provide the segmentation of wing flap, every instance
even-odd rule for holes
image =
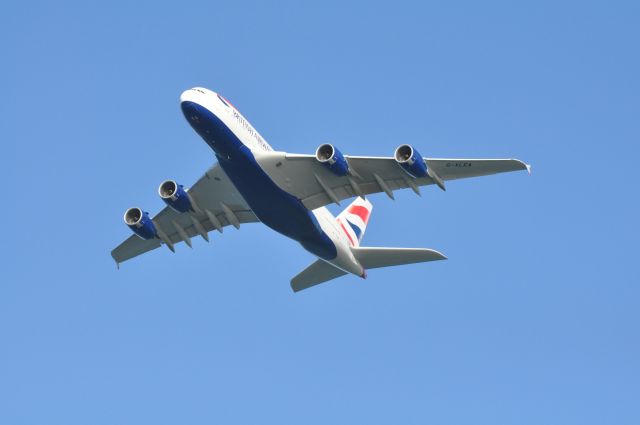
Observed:
[[[182,227],[190,238],[200,235],[198,231],[191,221],[190,215],[197,219],[207,233],[216,230],[216,226],[204,214],[190,213],[184,213],[179,215],[179,221],[175,222]],[[178,243],[183,240],[179,232],[171,222],[164,222],[161,228],[167,235],[171,242]],[[252,211],[248,210],[233,210],[233,212],[238,218],[240,223],[249,223],[259,221]],[[220,222],[223,228],[228,226],[233,225],[227,218],[223,211],[220,210],[213,214]]]
[[[333,200],[323,191],[321,191],[302,199],[304,205],[311,210],[333,203]],[[385,191],[380,186],[377,181],[373,180],[374,181],[356,182],[360,190],[362,195],[368,195]],[[341,200],[352,198],[358,195],[348,182],[347,185],[337,187],[332,189],[337,196]],[[410,187],[406,179],[396,179],[398,178],[385,179],[381,178],[391,191],[393,191]],[[432,184],[425,182],[416,184],[419,185]],[[417,182],[428,179],[416,179]]]

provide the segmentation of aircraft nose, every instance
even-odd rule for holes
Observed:
[[[193,100],[194,90],[192,89],[188,89],[181,93],[180,98],[180,102],[181,104],[186,101]]]
[[[187,120],[188,121],[193,124],[199,124],[201,117],[201,107],[196,103],[192,101],[188,100],[183,100],[185,101],[181,101],[181,108],[184,115]]]

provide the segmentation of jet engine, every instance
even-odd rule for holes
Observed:
[[[177,212],[183,213],[189,211],[193,211],[193,208],[190,197],[184,189],[182,185],[177,184],[174,180],[167,180],[162,182],[158,190],[160,196],[165,203]]]
[[[349,172],[349,166],[347,161],[339,150],[330,144],[321,144],[316,151],[316,159],[336,175],[341,176],[346,176]]]
[[[157,231],[153,222],[148,213],[141,210],[140,208],[134,207],[135,208],[130,208],[125,212],[124,217],[125,224],[137,235],[141,238],[146,240],[155,238],[157,235]]]
[[[410,145],[406,144],[398,147],[395,152],[394,157],[396,161],[401,167],[406,172],[413,177],[418,178],[428,176],[428,169],[423,157]]]

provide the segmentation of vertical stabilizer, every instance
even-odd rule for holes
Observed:
[[[371,203],[366,198],[358,197],[343,211],[336,218],[343,232],[345,232],[350,242],[352,247],[358,247],[364,235],[373,207]]]

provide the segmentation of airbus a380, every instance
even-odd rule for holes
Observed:
[[[173,180],[162,181],[157,191],[167,206],[153,218],[139,207],[129,208],[124,215],[125,224],[135,233],[110,252],[117,264],[164,245],[174,252],[174,245],[180,242],[192,246],[191,238],[199,235],[209,242],[209,232],[215,230],[222,232],[225,226],[232,225],[238,229],[242,223],[261,222],[276,231],[298,242],[318,259],[291,280],[292,290],[298,291],[346,274],[353,274],[365,279],[367,269],[447,259],[436,250],[417,248],[360,247],[373,206],[364,196],[381,191],[393,200],[395,190],[409,188],[419,195],[421,186],[434,184],[444,191],[445,181],[520,170],[530,171],[530,166],[516,159],[443,159],[422,157],[413,146],[406,144],[399,146],[392,157],[346,156],[331,144],[321,144],[314,155],[297,154],[275,151],[232,104],[222,96],[208,89],[197,87],[183,92],[180,98],[180,106],[187,121],[212,149],[218,161],[188,190]],[[325,206],[356,197],[342,213],[335,218]]]

